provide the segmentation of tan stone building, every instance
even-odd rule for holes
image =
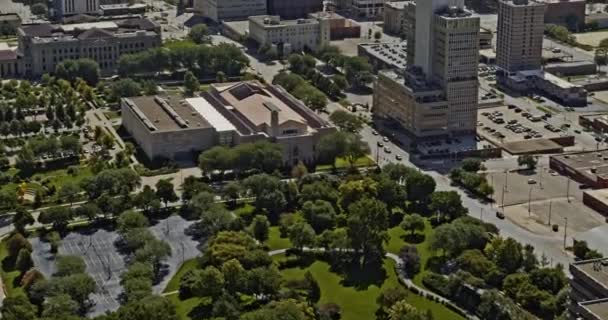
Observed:
[[[99,66],[102,74],[111,74],[116,70],[119,57],[123,54],[140,52],[161,45],[160,25],[147,19],[135,18],[123,20],[60,25],[48,24],[22,26],[18,31],[19,45],[19,54],[22,58],[23,76],[35,77],[54,72],[56,65],[67,59],[89,58],[95,60]]]
[[[194,0],[194,10],[204,16],[217,22],[225,20],[245,20],[248,16],[263,15],[267,13],[267,0]]]
[[[272,85],[264,85],[256,81],[249,82],[229,83],[212,85],[210,90],[201,94],[201,97],[187,99],[150,97],[126,98],[122,100],[123,124],[150,158],[159,157],[174,159],[186,158],[192,155],[194,151],[203,151],[215,145],[223,145],[230,146],[262,140],[269,140],[280,144],[283,148],[283,157],[286,164],[295,164],[300,161],[313,162],[316,156],[315,147],[322,136],[337,129],[322,119],[311,110],[280,87]]]
[[[305,49],[314,50],[330,42],[331,19],[315,18],[291,20],[283,20],[278,16],[261,15],[249,17],[249,27],[250,37],[256,41],[259,45],[269,44],[279,53],[288,54],[295,51],[300,51]]]
[[[501,0],[499,3],[497,33],[497,46],[496,50],[497,64],[504,72],[509,73],[522,70],[541,69],[542,46],[544,29],[544,16],[545,4],[531,0]]]
[[[384,12],[384,24],[383,29],[385,33],[401,36],[406,34],[408,26],[407,25],[408,20],[407,17],[407,11],[413,3],[413,1],[393,1],[385,3]]]
[[[446,134],[448,127],[448,103],[445,98],[443,88],[436,85],[429,85],[422,74],[408,73],[402,74],[398,71],[390,70],[383,70],[378,73],[378,79],[376,83],[373,98],[373,114],[378,117],[392,120],[397,122],[413,136],[421,138]]]
[[[374,110],[375,115],[396,120],[416,137],[423,137],[437,135],[449,135],[475,132],[477,124],[478,90],[477,71],[479,55],[479,19],[464,9],[464,2],[454,3],[443,0],[433,0],[410,5],[406,12],[407,26],[407,69],[401,76],[379,76],[378,86],[384,88],[383,94],[375,93]]]

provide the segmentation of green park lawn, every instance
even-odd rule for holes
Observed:
[[[280,231],[278,226],[274,226],[269,228],[269,236],[268,240],[265,241],[265,245],[267,246],[270,251],[281,249],[285,249],[293,247],[289,239],[287,238],[282,238],[280,234]]]
[[[6,241],[2,241],[0,244],[0,260],[1,266],[0,275],[6,291],[7,296],[14,296],[20,294],[25,294],[24,290],[19,286],[16,282],[21,273],[17,270],[12,270],[7,264],[5,260],[8,256],[8,251]]]
[[[384,290],[401,285],[398,279],[393,261],[386,258],[382,270],[378,272],[361,271],[347,272],[345,276],[332,272],[328,263],[318,260],[304,268],[297,267],[281,270],[284,280],[302,279],[306,271],[310,271],[319,284],[321,291],[321,298],[319,303],[333,302],[341,306],[343,320],[367,320],[375,318],[375,313],[378,307],[376,300],[380,293]],[[440,304],[429,300],[410,292],[406,300],[420,310],[431,310],[435,319],[443,319],[458,320],[463,318]]]
[[[414,237],[408,236],[402,228],[398,226],[391,228],[388,232],[390,237],[389,241],[385,246],[385,250],[391,253],[398,254],[401,248],[406,244],[414,244],[418,251],[420,258],[421,271],[412,279],[415,284],[423,287],[422,280],[426,272],[425,267],[428,260],[433,256],[433,252],[429,249],[428,242],[433,232],[430,222],[427,220],[425,224],[425,228],[424,233],[419,233]],[[416,241],[407,242],[406,240],[413,240],[410,238],[417,238]]]
[[[366,156],[359,158],[355,163],[355,167],[367,167],[375,165],[375,163],[372,159],[367,156]],[[345,158],[337,158],[335,164],[335,165],[337,169],[342,169],[347,168],[351,165],[350,164]],[[330,165],[319,165],[315,168],[319,171],[327,171],[332,170],[332,166]]]
[[[200,304],[205,301],[206,298],[195,297],[182,300],[179,297],[179,293],[173,293],[175,294],[168,295],[167,298],[174,303],[179,319],[183,320],[187,320],[192,319],[187,315]]]
[[[180,267],[174,276],[172,277],[163,291],[163,293],[168,293],[180,290],[179,289],[181,279],[185,273],[191,270],[195,269],[199,267],[198,259],[194,258],[195,259],[186,260]]]

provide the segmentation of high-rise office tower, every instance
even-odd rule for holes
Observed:
[[[523,70],[532,70],[541,68],[542,47],[544,27],[544,18],[545,4],[530,0],[500,0],[498,9],[497,42],[496,57],[498,67],[507,73],[511,73]]]
[[[413,124],[407,124],[407,119],[420,119],[416,113],[425,112],[424,118],[444,119],[433,123],[442,123],[443,134],[455,134],[475,131],[477,123],[478,91],[477,75],[479,52],[479,19],[465,9],[463,0],[426,0],[413,3],[406,8],[408,51],[408,69],[404,78],[406,91],[414,98],[410,99],[397,98],[390,100],[378,96],[378,101],[387,101],[384,109],[381,103],[373,105],[381,115],[390,117],[390,112],[403,108],[412,111],[404,114],[413,114],[414,116],[397,118],[405,128],[417,126]],[[429,134],[436,135],[439,128],[431,129],[427,121],[423,130],[411,130],[418,136]],[[381,89],[390,85],[382,81],[401,81],[401,78],[389,77],[380,77],[378,83]],[[436,88],[441,89],[441,94],[437,94]],[[390,94],[390,90],[383,91]],[[439,103],[441,99],[446,103]]]

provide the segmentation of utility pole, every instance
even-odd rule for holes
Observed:
[[[378,166],[380,165],[379,162],[379,156],[380,148],[378,144],[375,146],[377,147],[376,154],[376,162]]]
[[[529,192],[528,208],[529,217],[530,217],[531,211],[531,195],[533,187],[531,185]]]
[[[567,233],[568,219],[569,218],[565,217],[565,221],[564,234],[564,248],[566,248]]]
[[[507,186],[503,185],[502,192],[501,206],[503,210],[504,213],[504,198],[506,187]]]
[[[550,201],[549,206],[549,214],[548,225],[551,225],[551,221],[552,207],[552,201]]]
[[[481,207],[480,210],[480,220],[483,221],[483,207]]]
[[[505,192],[509,192],[507,190],[508,186],[507,188],[508,184],[508,169],[505,169],[505,183],[504,188]]]
[[[542,175],[543,169],[541,166],[539,169],[539,184],[541,191],[543,188],[542,179]]]
[[[569,192],[570,178],[571,177],[567,176],[567,199],[568,203],[570,203]]]

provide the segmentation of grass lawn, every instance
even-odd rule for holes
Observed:
[[[178,292],[177,294],[168,295],[167,298],[175,304],[177,312],[179,319],[186,320],[192,319],[187,315],[202,302],[206,299],[205,298],[195,297],[184,300],[180,300]]]
[[[426,220],[424,234],[424,241],[420,242],[421,243],[406,242],[406,232],[398,226],[389,229],[389,242],[385,246],[385,250],[398,255],[400,249],[406,244],[415,244],[417,248],[420,257],[421,271],[414,277],[413,281],[416,285],[424,287],[422,283],[422,279],[426,273],[425,267],[428,260],[433,255],[428,246],[428,240],[433,233],[433,229],[428,220]]]
[[[374,319],[377,308],[376,299],[383,290],[400,285],[395,270],[393,261],[388,259],[384,261],[383,272],[351,272],[347,279],[340,275],[332,272],[328,263],[321,261],[316,261],[306,268],[289,268],[281,271],[285,280],[302,279],[306,271],[310,271],[319,284],[321,291],[320,303],[326,303],[330,302],[337,303],[342,308],[342,320],[363,320]],[[410,293],[407,299],[411,304],[420,310],[431,309],[435,319],[444,319],[457,320],[463,318],[440,304]]]
[[[367,167],[375,165],[375,163],[372,159],[367,156],[366,156],[359,158],[355,163],[355,167]],[[351,165],[350,164],[345,158],[337,158],[336,161],[336,168],[339,169],[347,168]],[[332,166],[330,165],[320,165],[315,168],[319,171],[330,170],[332,170]]]
[[[274,227],[270,227],[269,234],[269,238],[265,243],[268,247],[270,251],[274,250],[291,248],[293,246],[288,238],[281,238],[280,232],[278,226],[272,226]]]
[[[180,282],[183,275],[187,272],[191,270],[195,269],[199,267],[198,261],[195,257],[194,259],[186,260],[180,267],[174,276],[172,277],[163,291],[163,293],[173,292],[179,290]]]
[[[4,270],[4,261],[8,256],[8,251],[5,240],[0,243],[0,262],[2,262],[2,267],[0,271],[0,276],[2,277],[2,281],[4,285],[6,290],[7,296],[14,296],[20,294],[25,294],[24,290],[20,287],[15,285],[15,280],[19,277],[20,273],[19,271],[8,271]]]
[[[119,113],[116,111],[111,110],[109,111],[104,111],[103,113],[109,120],[116,119],[121,117]]]

